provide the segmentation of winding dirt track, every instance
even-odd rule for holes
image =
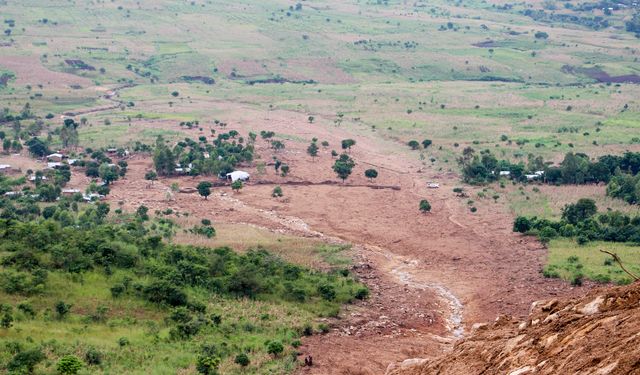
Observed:
[[[477,202],[478,213],[470,214],[465,199],[457,198],[451,190],[459,183],[456,174],[436,171],[438,166],[424,166],[414,153],[395,143],[380,140],[373,135],[354,135],[340,128],[304,125],[304,115],[293,112],[254,112],[245,107],[234,129],[242,131],[273,130],[305,139],[315,137],[335,145],[345,138],[355,138],[358,142],[351,154],[358,164],[349,180],[349,188],[336,184],[322,184],[328,180],[335,180],[329,150],[323,150],[315,162],[305,154],[306,143],[286,142],[286,150],[278,153],[276,157],[292,166],[292,174],[286,178],[276,176],[272,170],[260,178],[284,185],[285,199],[270,199],[273,184],[249,184],[238,194],[233,194],[228,187],[215,189],[208,202],[193,194],[176,194],[174,202],[166,203],[165,196],[169,185],[177,180],[181,187],[195,186],[200,179],[180,178],[159,181],[149,190],[142,176],[151,166],[151,158],[138,156],[130,160],[130,171],[127,179],[116,183],[109,199],[114,202],[122,201],[129,210],[145,203],[152,210],[170,207],[219,222],[255,224],[276,231],[353,244],[356,256],[354,270],[372,291],[371,299],[360,304],[348,306],[329,334],[313,336],[304,340],[300,354],[314,356],[314,367],[302,367],[300,373],[317,374],[382,374],[389,363],[415,357],[430,357],[451,349],[451,343],[474,323],[495,319],[498,314],[525,315],[532,301],[552,296],[583,293],[555,280],[544,279],[539,272],[546,253],[537,241],[511,233],[512,218],[504,206],[491,201]],[[381,174],[374,185],[399,187],[395,189],[371,189],[362,172],[373,165]],[[273,153],[265,142],[258,140],[257,149],[263,160],[270,160]],[[418,212],[418,201],[425,197],[432,203],[432,212],[425,215]],[[439,181],[441,189],[426,189],[426,181]],[[198,130],[188,133],[197,139]],[[256,169],[247,168],[256,177]]]

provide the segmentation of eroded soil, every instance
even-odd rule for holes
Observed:
[[[581,294],[584,289],[573,289],[561,281],[542,278],[540,272],[546,251],[536,240],[511,233],[512,218],[503,205],[490,202],[477,202],[478,213],[470,213],[465,201],[451,191],[460,181],[455,173],[438,171],[436,166],[425,165],[403,145],[381,140],[373,133],[355,135],[339,127],[314,126],[307,123],[301,113],[277,111],[266,114],[243,108],[240,122],[232,125],[240,132],[270,130],[296,138],[328,140],[334,149],[343,138],[354,138],[358,143],[350,153],[358,164],[346,184],[323,184],[334,179],[330,149],[322,150],[314,161],[305,152],[307,142],[285,141],[287,148],[274,154],[265,141],[257,140],[257,150],[263,161],[270,162],[274,155],[291,166],[291,174],[286,177],[277,176],[270,166],[262,176],[254,166],[245,166],[254,180],[237,193],[232,193],[229,187],[217,187],[206,202],[196,193],[168,193],[171,183],[178,182],[181,188],[195,187],[202,178],[183,177],[159,180],[150,187],[142,175],[153,166],[150,156],[137,155],[129,160],[130,170],[126,179],[115,183],[108,200],[132,210],[143,203],[153,210],[169,207],[220,223],[247,223],[291,234],[321,238],[327,241],[352,243],[356,251],[354,270],[371,289],[372,295],[368,301],[348,306],[330,333],[305,339],[300,350],[302,356],[313,355],[314,367],[303,367],[300,372],[312,374],[381,374],[391,362],[417,357],[430,357],[449,350],[456,339],[465,335],[472,323],[493,320],[499,314],[524,316],[532,301],[558,296]],[[363,175],[364,169],[375,167],[381,175],[375,182],[369,182]],[[431,213],[421,214],[418,210],[418,201],[426,197],[433,206]],[[285,198],[271,198],[271,191],[276,184],[283,187]],[[427,181],[438,181],[440,189],[426,189]],[[193,138],[201,134],[196,130],[186,131]]]

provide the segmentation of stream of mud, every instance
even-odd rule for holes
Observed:
[[[460,338],[464,335],[463,316],[464,307],[460,300],[447,288],[441,284],[424,282],[417,281],[413,275],[407,270],[412,269],[417,269],[418,260],[404,260],[399,256],[377,246],[366,244],[352,244],[360,251],[371,252],[382,256],[390,263],[391,269],[390,273],[395,277],[396,281],[411,288],[421,290],[428,290],[432,291],[443,300],[448,307],[449,311],[448,316],[445,317],[447,329],[455,339]],[[348,244],[343,240],[336,237],[326,235],[320,232],[312,230],[306,222],[300,218],[288,216],[284,217],[270,210],[258,209],[254,208],[235,198],[226,195],[219,198],[231,202],[238,208],[250,209],[270,220],[278,223],[297,233],[303,232],[305,235],[322,238],[333,243]]]

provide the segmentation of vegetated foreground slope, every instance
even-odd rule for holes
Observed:
[[[504,316],[489,324],[476,325],[472,335],[456,344],[452,352],[436,360],[408,360],[404,365],[392,366],[387,371],[388,375],[457,374],[509,374],[514,375],[535,374],[639,374],[640,370],[640,283],[636,282],[630,286],[594,290],[584,297],[579,299],[539,301],[532,304],[532,310],[527,319],[520,321]]]

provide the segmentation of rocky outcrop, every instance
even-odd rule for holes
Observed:
[[[628,286],[594,290],[581,299],[540,301],[532,303],[530,316],[522,322],[506,316],[499,317],[494,323],[476,325],[468,337],[456,343],[452,351],[444,356],[429,360],[407,360],[399,364],[390,365],[386,375],[467,374],[501,374],[516,375],[539,374],[640,374],[640,282]]]

